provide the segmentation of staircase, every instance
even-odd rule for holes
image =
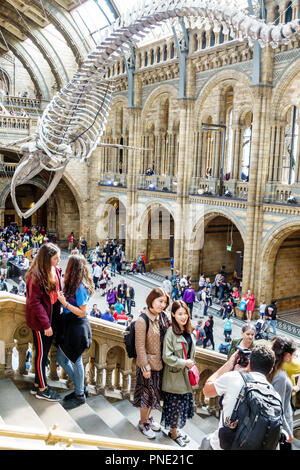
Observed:
[[[37,399],[30,393],[29,389],[19,390],[11,379],[0,380],[0,429],[2,424],[25,428],[33,428],[38,431],[49,432],[55,424],[61,432],[83,434],[104,437],[110,439],[118,438],[125,439],[139,443],[149,443],[169,446],[175,450],[181,449],[173,440],[168,437],[166,429],[156,433],[156,439],[149,440],[142,435],[137,426],[139,418],[139,409],[133,407],[129,400],[123,400],[112,403],[102,395],[92,396],[88,398],[85,404],[68,411],[64,409],[60,402],[53,403]],[[203,437],[217,428],[218,422],[216,418],[203,412],[203,416],[195,415],[192,420],[188,421],[184,429],[191,439],[184,450],[193,449],[198,449]],[[57,445],[53,446],[46,445],[45,441],[26,439],[22,439],[21,449],[57,450]],[[0,436],[0,449],[19,449],[20,445],[15,438]],[[158,410],[154,410],[152,414],[155,420],[159,422],[161,414]],[[72,448],[79,449],[91,449],[84,445],[72,444]],[[97,449],[96,445],[92,449]]]

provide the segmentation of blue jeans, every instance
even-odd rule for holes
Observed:
[[[75,363],[71,362],[64,354],[60,347],[58,347],[56,361],[65,371],[73,383],[75,387],[75,395],[84,395],[84,370],[82,358],[82,354]]]
[[[115,263],[111,263],[111,267],[110,271],[111,269],[111,273],[116,273],[116,264]]]
[[[146,271],[146,267],[144,263],[140,263],[141,265],[141,274],[144,269],[144,274]]]
[[[276,327],[277,323],[277,321],[276,320],[268,320],[268,325],[271,326],[272,326],[273,334],[275,337],[277,333]]]
[[[221,301],[223,297],[224,292],[224,288],[223,287],[219,287],[219,293],[220,291],[219,296],[219,301]]]

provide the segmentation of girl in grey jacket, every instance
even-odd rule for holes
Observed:
[[[188,373],[188,369],[194,365],[195,351],[195,341],[190,320],[190,313],[186,304],[182,300],[177,300],[172,304],[171,314],[172,324],[165,335],[163,349],[163,360],[164,364],[162,384],[162,388],[164,401],[162,413],[161,423],[166,429],[170,429],[169,436],[179,445],[184,448],[189,440],[187,435],[179,431],[178,428],[183,428],[187,419],[191,419],[194,414],[193,391],[189,381]],[[184,353],[184,347],[186,354]]]
[[[273,370],[270,375],[270,381],[282,399],[283,413],[283,428],[288,435],[286,442],[286,447],[288,444],[291,448],[291,443],[294,439],[293,434],[293,411],[291,406],[292,384],[288,376],[283,368],[283,364],[291,362],[296,351],[297,347],[293,340],[287,338],[275,337],[272,341],[272,348],[275,354],[275,364]]]

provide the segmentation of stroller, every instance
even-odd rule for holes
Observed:
[[[260,319],[259,319],[256,324],[255,327],[255,340],[264,339],[268,340],[269,338],[269,326],[266,320]]]

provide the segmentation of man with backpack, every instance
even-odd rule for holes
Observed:
[[[267,377],[273,368],[275,361],[274,352],[267,346],[260,344],[253,348],[248,365],[243,371],[233,370],[239,355],[239,351],[235,352],[227,362],[206,381],[203,391],[206,398],[221,397],[222,405],[218,430],[203,439],[200,450],[275,450],[280,439],[282,422],[282,406],[280,397],[267,379]]]

